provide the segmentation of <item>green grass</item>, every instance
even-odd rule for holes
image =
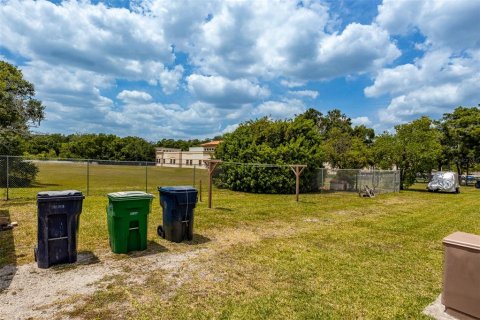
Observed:
[[[192,260],[187,279],[178,286],[172,285],[170,278],[160,271],[152,273],[144,285],[129,285],[121,277],[76,306],[70,315],[85,318],[115,319],[120,317],[138,319],[241,319],[262,318],[279,319],[422,318],[422,310],[437,297],[441,290],[442,270],[442,238],[455,231],[461,231],[480,234],[480,190],[464,187],[459,195],[423,192],[424,186],[419,184],[414,190],[393,194],[386,194],[370,199],[347,193],[303,194],[297,204],[292,195],[260,195],[218,190],[214,191],[214,209],[206,208],[205,198],[197,207],[195,225],[196,240],[192,243],[173,244],[157,237],[155,230],[161,219],[158,196],[154,201],[149,220],[149,242],[160,256],[164,251],[179,253],[204,248],[209,250]],[[36,205],[32,200],[3,202],[0,209],[8,210],[11,219],[19,222],[19,226],[8,236],[0,232],[0,244],[11,247],[10,254],[0,257],[0,264],[32,262],[32,248],[36,240]],[[102,259],[107,259],[105,254],[109,251],[105,212],[106,198],[103,194],[85,198],[80,228],[79,250],[92,252]],[[102,177],[98,172],[98,183],[121,189],[131,184],[127,174],[120,177],[111,173]],[[159,169],[159,177],[171,177],[167,184],[175,184],[176,169]],[[56,172],[55,179],[68,182],[67,173]],[[119,299],[126,302],[117,308]],[[172,295],[165,296],[165,291],[173,291]]]

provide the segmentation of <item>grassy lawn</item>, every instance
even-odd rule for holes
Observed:
[[[311,194],[302,195],[298,204],[292,195],[262,195],[214,190],[214,209],[207,209],[205,200],[196,208],[195,235],[193,242],[174,244],[159,238],[154,230],[161,221],[161,210],[156,196],[149,219],[150,250],[159,256],[201,250],[201,254],[189,260],[180,274],[170,274],[164,270],[153,271],[143,284],[133,284],[127,280],[142,270],[135,270],[129,275],[109,279],[109,284],[92,295],[79,299],[69,315],[84,318],[116,319],[121,318],[144,319],[231,319],[260,318],[279,319],[422,318],[422,310],[437,297],[441,290],[442,272],[442,238],[457,230],[480,234],[480,190],[462,187],[460,195],[423,192],[424,186],[420,184],[413,189],[396,194],[386,194],[370,199],[347,193]],[[107,192],[135,188],[142,189],[142,179],[134,187],[130,181],[140,168],[120,174],[106,170],[97,171],[94,195],[86,198],[80,224],[79,251],[90,251],[102,260],[119,258],[109,253],[105,208]],[[9,263],[24,264],[33,262],[32,249],[36,241],[36,206],[33,200],[15,200],[0,203],[0,210],[20,225],[14,231],[0,233],[0,243],[3,253],[0,257],[0,266]],[[66,172],[55,171],[53,165],[49,172],[42,170],[38,185],[52,184],[62,188],[67,185],[82,190],[81,172],[73,178]],[[157,178],[153,178],[148,190],[156,195],[156,185],[177,184],[192,184],[191,171],[187,175],[178,169],[158,169]],[[119,256],[123,259],[136,259],[130,256]],[[34,189],[21,192],[38,192]]]

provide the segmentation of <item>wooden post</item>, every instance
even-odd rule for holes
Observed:
[[[299,201],[300,185],[300,176],[301,174],[307,166],[305,165],[290,165],[290,167],[294,173],[296,177],[296,199],[297,203]]]
[[[86,194],[87,192],[87,196],[89,196],[90,182],[89,164],[90,160],[88,158],[87,160],[87,190]]]
[[[9,156],[6,156],[6,200],[9,200]]]
[[[148,164],[149,163],[145,162],[145,191],[147,194],[148,190]]]
[[[199,201],[202,202],[202,181],[200,178],[199,183]]]
[[[195,184],[196,180],[195,182],[196,178],[195,175],[196,171],[195,173],[196,169],[196,165],[193,165],[193,187],[195,187]]]
[[[204,160],[205,163],[208,167],[209,178],[208,197],[208,208],[212,208],[212,193],[213,175],[214,171],[216,167],[220,162],[221,164],[221,160]]]

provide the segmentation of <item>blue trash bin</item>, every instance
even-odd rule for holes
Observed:
[[[73,263],[77,261],[77,245],[79,222],[79,218],[82,211],[82,206],[84,197],[81,191],[73,190],[66,190],[64,191],[51,191],[41,192],[37,194],[38,221],[38,228],[37,232],[38,242],[37,246],[34,250],[35,259],[39,268],[48,268],[53,265],[68,263]]]
[[[157,230],[158,235],[170,241],[177,242],[181,242],[184,240],[193,240],[194,207],[196,207],[198,191],[194,188],[190,186],[177,186],[173,187],[157,187],[160,195],[160,204],[163,210],[163,225],[158,227]]]

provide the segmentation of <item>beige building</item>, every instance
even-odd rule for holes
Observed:
[[[169,148],[156,148],[156,166],[173,167],[181,168],[184,167],[190,168],[194,167],[201,168],[207,168],[203,160],[209,160],[211,159],[216,147],[218,146],[221,141],[210,141],[212,142],[205,143],[197,147],[190,147],[188,151],[182,151],[181,149]]]

